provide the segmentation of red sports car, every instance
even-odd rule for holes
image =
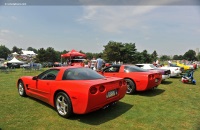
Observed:
[[[42,73],[37,76],[24,76],[20,78],[17,82],[17,86],[18,90],[20,96],[25,96],[27,95],[36,98],[45,102],[56,108],[57,111],[60,116],[67,118],[73,113],[79,114],[83,114],[91,112],[107,106],[118,101],[124,97],[126,93],[127,87],[126,81],[122,78],[110,77],[105,77],[92,70],[88,68],[71,66],[66,67],[57,67],[49,69]]]
[[[126,93],[129,94],[131,94],[135,92],[136,91],[142,91],[154,88],[158,86],[161,82],[162,78],[162,76],[160,73],[156,72],[151,72],[147,70],[143,69],[133,65],[112,65],[110,66],[105,68],[100,72],[99,73],[105,76],[119,77],[125,79],[127,83],[127,88],[128,88]]]

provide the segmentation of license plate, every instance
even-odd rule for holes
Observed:
[[[109,91],[106,96],[106,98],[109,98],[117,95],[117,90],[111,90],[113,91]]]

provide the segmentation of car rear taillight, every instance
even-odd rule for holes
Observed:
[[[148,75],[149,79],[154,79],[154,75],[149,75],[149,77]]]
[[[90,93],[93,94],[97,93],[97,88],[94,86],[90,88]]]
[[[103,92],[105,89],[106,88],[102,85],[100,85],[99,90],[101,92]]]

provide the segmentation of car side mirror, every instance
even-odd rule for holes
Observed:
[[[33,80],[37,80],[38,78],[39,77],[35,76],[31,79]]]

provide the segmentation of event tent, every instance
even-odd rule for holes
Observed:
[[[20,61],[14,57],[12,60],[8,61],[8,63],[20,63],[21,64],[25,62],[21,61]]]
[[[11,54],[15,55],[20,55],[18,53],[14,52],[14,53]]]
[[[33,56],[38,55],[32,51],[28,51],[22,50],[22,54],[21,55]]]
[[[66,59],[66,57],[71,58],[78,56],[86,57],[86,55],[77,51],[73,49],[74,50],[72,50],[69,52],[65,54],[62,54],[61,57],[65,57]]]

